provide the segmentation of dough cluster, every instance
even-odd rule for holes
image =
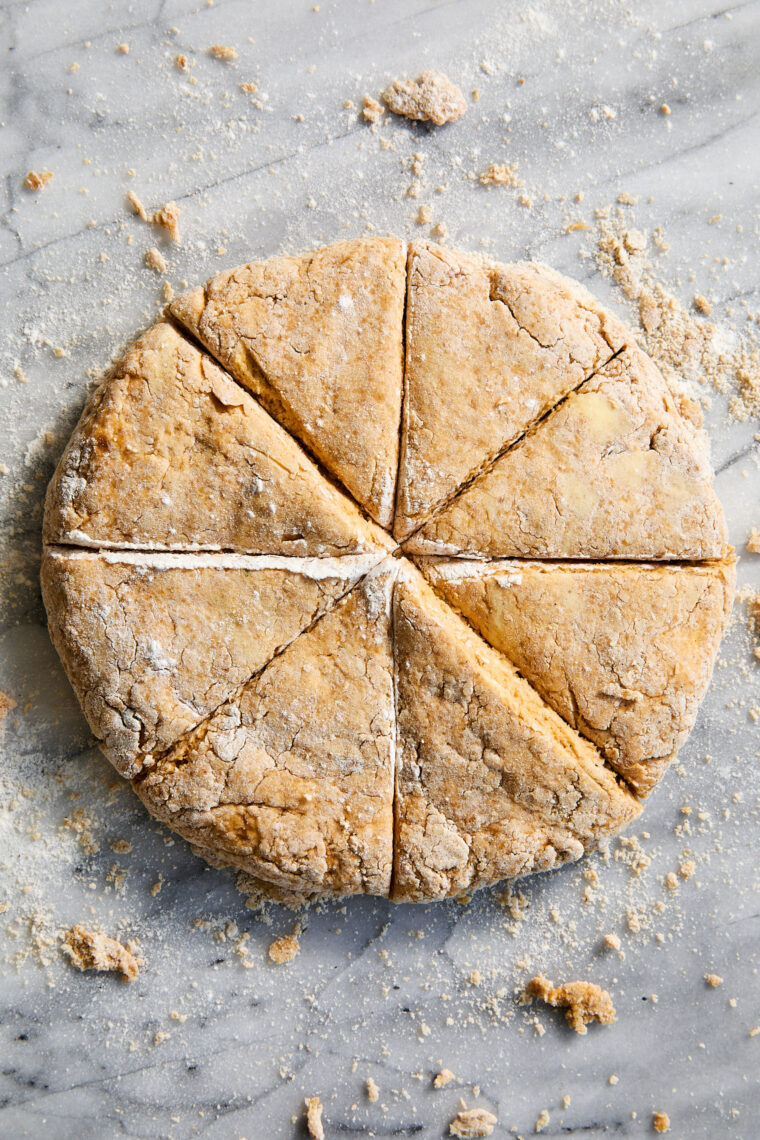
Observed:
[[[580,286],[537,264],[493,264],[425,242],[368,239],[339,243],[300,257],[279,257],[222,273],[172,303],[164,319],[139,338],[90,399],[57,468],[46,501],[42,584],[50,632],[96,739],[148,808],[212,863],[242,868],[271,897],[302,901],[367,892],[406,902],[435,900],[572,861],[631,822],[692,728],[730,611],[735,571],[696,404],[668,385],[625,327]]]

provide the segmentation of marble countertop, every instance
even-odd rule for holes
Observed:
[[[689,0],[678,3],[537,0],[529,6],[491,0],[211,0],[133,0],[128,4],[35,0],[2,6],[3,194],[0,251],[5,318],[0,333],[2,600],[0,688],[17,702],[6,720],[0,755],[0,941],[4,962],[0,998],[0,1136],[276,1139],[304,1135],[303,1098],[321,1095],[327,1136],[444,1136],[462,1098],[498,1116],[494,1137],[533,1134],[542,1109],[550,1115],[542,1135],[651,1136],[654,1111],[668,1112],[674,1138],[760,1137],[760,1019],[759,738],[760,672],[740,603],[694,734],[633,832],[639,843],[523,884],[508,900],[497,890],[461,903],[414,909],[365,898],[299,915],[249,910],[229,874],[206,867],[151,819],[95,749],[47,635],[37,579],[43,490],[95,374],[160,311],[164,277],[176,289],[246,260],[369,232],[421,235],[445,221],[450,244],[500,257],[542,259],[614,302],[615,291],[593,262],[594,211],[630,194],[629,221],[647,235],[661,225],[671,250],[659,260],[663,279],[684,304],[704,293],[728,338],[760,309],[758,153],[760,149],[760,4]],[[739,553],[739,586],[760,587],[760,558],[743,549],[751,526],[760,526],[757,420],[728,417],[725,396],[705,389],[717,484]],[[387,117],[374,132],[356,114],[363,96],[429,67],[445,71],[469,96],[467,116],[441,131]],[[539,969],[556,981],[587,977],[611,990],[618,1023],[576,1037],[558,1012],[520,1006],[515,995]],[[140,943],[146,964],[134,984],[71,969],[58,951],[57,932],[79,920]],[[171,247],[124,207],[130,188],[152,209],[174,199],[180,208],[181,242]],[[481,187],[474,176],[491,162],[517,162],[529,207],[508,187]],[[268,946],[300,921],[300,954],[286,966],[268,961]],[[163,277],[143,266],[144,253],[159,244],[169,265]],[[36,193],[22,187],[28,170],[52,172],[52,181]],[[670,891],[663,880],[687,858],[697,869]],[[234,47],[239,58],[227,63],[206,54],[213,43]],[[436,1091],[431,1077],[445,1065],[456,1079]],[[622,953],[603,947],[606,932],[620,936]],[[431,224],[415,224],[420,204],[431,206]],[[381,1091],[373,1104],[364,1089],[371,1075]]]

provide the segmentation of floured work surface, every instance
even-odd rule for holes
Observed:
[[[42,583],[51,634],[95,737],[149,809],[212,863],[242,869],[271,897],[293,902],[367,892],[404,902],[450,897],[576,859],[631,822],[692,729],[730,612],[735,572],[697,406],[669,386],[626,329],[583,289],[543,266],[493,264],[422,242],[368,239],[233,269],[172,303],[170,316],[141,337],[89,401],[51,482],[46,503]]]

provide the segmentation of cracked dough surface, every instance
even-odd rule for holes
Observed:
[[[586,377],[606,363],[626,341],[626,330],[583,289],[544,266],[522,263],[507,265],[484,262],[423,241],[410,244],[408,265],[404,423],[394,535],[401,541],[422,523],[433,507],[441,503]]]
[[[378,523],[388,527],[392,523],[402,386],[402,323],[405,287],[403,242],[379,238],[337,243],[300,258],[276,258],[240,267],[211,278],[205,286],[173,301],[170,312],[288,429],[326,466]]]
[[[728,553],[725,520],[712,485],[712,476],[704,433],[682,414],[659,371],[643,353],[633,347],[620,354],[559,405],[422,528],[406,547],[413,552],[515,557],[669,560],[719,559]]]
[[[630,822],[688,734],[707,685],[731,603],[734,569],[696,405],[670,388],[624,327],[579,286],[541,265],[496,265],[419,241],[406,250],[397,239],[364,239],[229,270],[175,301],[167,318],[140,337],[87,404],[48,490],[41,581],[50,632],[95,737],[147,806],[212,864],[240,869],[253,893],[292,905],[363,891],[401,901],[432,901],[573,860]]]
[[[642,796],[652,789],[691,730],[712,671],[714,657],[729,617],[735,581],[735,565],[722,563],[678,567],[629,564],[558,564],[501,560],[489,563],[420,560],[426,577],[489,643],[506,655],[555,711],[597,745],[608,762]]]

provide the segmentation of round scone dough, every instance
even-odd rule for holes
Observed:
[[[368,238],[236,268],[173,301],[164,319],[140,337],[88,401],[47,492],[41,583],[52,639],[101,748],[149,809],[211,863],[243,870],[249,889],[289,904],[366,892],[407,903],[445,898],[575,860],[634,820],[693,727],[730,612],[736,575],[697,405],[668,384],[625,326],[579,285],[538,264],[500,265],[424,242]]]

